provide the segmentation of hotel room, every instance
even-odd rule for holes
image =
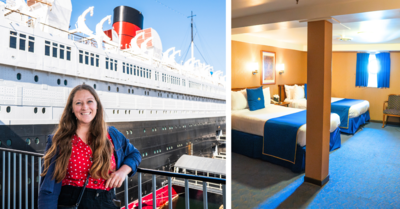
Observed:
[[[231,94],[232,106],[232,208],[398,208],[400,203],[400,111],[400,68],[400,1],[390,0],[373,1],[369,0],[292,0],[246,1],[232,0],[231,78],[232,90]]]

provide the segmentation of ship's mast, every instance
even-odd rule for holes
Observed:
[[[197,15],[193,15],[193,11],[191,11],[191,16],[190,16],[187,18],[191,17],[191,58],[195,57],[194,56],[194,44],[193,39],[194,41],[193,36],[193,17]]]

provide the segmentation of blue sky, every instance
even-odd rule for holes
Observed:
[[[161,39],[163,47],[163,52],[172,47],[176,47],[176,50],[181,50],[181,57],[177,56],[176,59],[179,64],[187,52],[185,61],[190,58],[191,54],[188,50],[191,35],[190,30],[190,18],[191,10],[196,16],[194,19],[195,27],[194,32],[195,36],[194,40],[195,44],[199,50],[195,48],[194,55],[196,59],[200,59],[202,63],[207,63],[214,67],[214,71],[221,70],[226,74],[226,9],[225,0],[116,0],[112,1],[98,0],[71,0],[72,4],[72,11],[70,24],[71,26],[70,30],[75,29],[75,24],[79,16],[85,10],[90,6],[94,6],[94,13],[92,18],[89,13],[86,17],[86,25],[94,32],[96,24],[103,18],[108,15],[113,15],[113,9],[119,5],[129,6],[142,12],[144,19],[143,28],[154,28],[158,33]],[[107,21],[104,25],[104,29],[110,29],[112,22],[109,26]]]

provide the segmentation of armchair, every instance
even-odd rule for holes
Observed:
[[[388,97],[388,101],[385,101],[383,104],[383,124],[382,128],[384,128],[387,122],[387,120],[388,116],[399,117],[400,117],[400,95],[390,94]]]

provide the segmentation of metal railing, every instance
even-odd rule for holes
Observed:
[[[41,162],[43,154],[4,148],[0,148],[1,178],[0,191],[1,189],[1,209],[31,208],[33,209],[37,208],[37,199],[40,187],[40,176],[42,167]],[[152,174],[152,186],[153,208],[156,209],[156,176],[163,176],[168,178],[168,195],[169,209],[172,209],[172,177],[177,178],[183,178],[185,182],[185,209],[189,209],[189,180],[203,181],[203,208],[208,209],[207,190],[207,182],[211,183],[222,184],[223,206],[226,209],[226,180],[224,179],[169,172],[141,168],[137,168],[138,184],[138,208],[142,209],[142,174]],[[128,199],[128,194],[129,190],[128,185],[128,177],[126,177],[124,184],[124,198],[125,207],[127,208],[129,204]]]

